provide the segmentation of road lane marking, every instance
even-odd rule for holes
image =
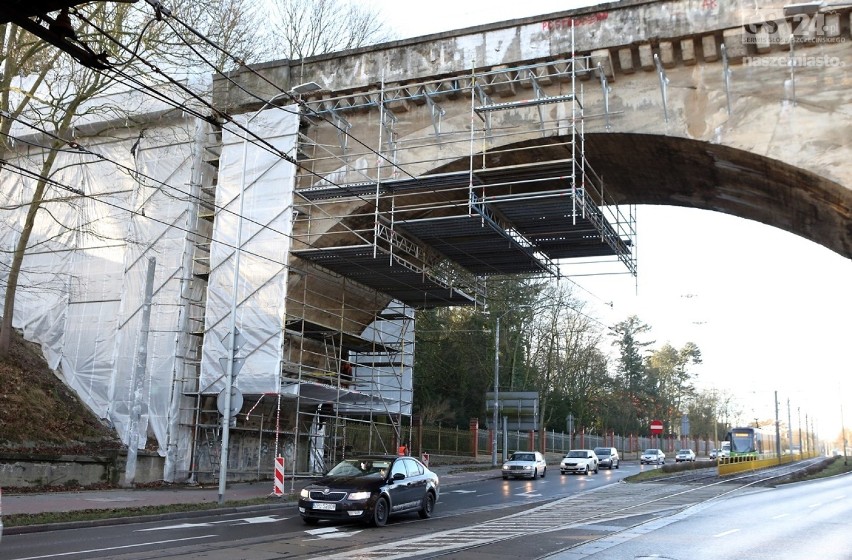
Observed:
[[[785,513],[783,514],[782,514],[772,517],[772,519],[780,519],[790,515],[789,513]]]
[[[273,523],[286,520],[289,518],[274,516],[256,516],[251,517],[200,523],[181,523],[173,525],[169,525],[160,527],[155,527],[137,530],[136,532],[141,532],[165,530],[194,528],[201,527],[211,527],[218,524],[241,524],[241,522],[245,524],[254,524]]]
[[[727,531],[726,531],[712,536],[715,538],[723,537],[737,532],[741,530],[739,529],[734,529]]]
[[[216,537],[216,535],[204,535],[200,536],[149,542],[111,547],[67,552],[45,555],[14,559],[17,560],[36,560],[74,555],[83,555],[98,552],[112,551],[135,548],[194,540],[210,538]]]
[[[355,535],[361,532],[360,530],[350,531],[343,531],[333,527],[322,528],[307,530],[304,531],[314,537],[321,539],[342,538],[347,538]]]

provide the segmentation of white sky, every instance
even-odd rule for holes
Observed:
[[[833,438],[840,432],[842,404],[846,427],[852,425],[852,363],[850,359],[852,307],[852,261],[802,238],[762,224],[714,212],[680,208],[644,206],[638,211],[638,281],[629,275],[579,277],[574,280],[587,291],[577,290],[577,295],[588,300],[594,315],[610,326],[634,313],[653,328],[650,335],[658,347],[667,341],[677,348],[691,340],[701,348],[704,363],[696,369],[701,387],[723,390],[735,395],[743,411],[742,422],[774,417],[774,391],[778,391],[781,418],[785,423],[789,398],[794,428],[808,415],[822,437]],[[384,21],[402,38],[427,34],[598,4],[595,0],[535,0],[531,2],[496,0],[432,0],[417,7],[414,13],[392,0],[363,0],[382,13]],[[611,309],[602,302],[612,302]]]

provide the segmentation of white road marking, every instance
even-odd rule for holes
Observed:
[[[252,517],[201,523],[183,523],[159,527],[155,527],[137,530],[137,532],[156,531],[162,530],[183,529],[201,527],[211,527],[218,524],[255,524],[272,523],[286,520],[288,518],[273,516],[259,516]]]
[[[472,490],[453,490],[448,492],[449,493],[456,493],[465,494],[472,493],[476,493],[476,491]]]
[[[785,513],[783,514],[782,514],[772,517],[772,519],[780,519],[790,515],[789,513]]]
[[[726,531],[712,536],[715,538],[717,538],[726,536],[737,532],[741,530],[739,529],[733,529],[728,531]]]
[[[342,531],[333,527],[325,528],[306,530],[305,532],[320,539],[344,538],[348,538],[361,532],[360,530],[350,531]]]
[[[47,555],[29,557],[16,559],[17,560],[37,560],[51,558],[55,558],[72,555],[82,555],[92,553],[126,549],[165,544],[170,543],[209,538],[215,537],[217,535],[203,535],[200,536],[149,542],[127,545],[94,549],[66,552]]]

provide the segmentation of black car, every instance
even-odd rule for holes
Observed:
[[[358,455],[343,460],[323,477],[301,490],[298,506],[301,517],[306,524],[313,525],[322,519],[363,521],[376,526],[384,526],[391,515],[417,512],[421,518],[430,518],[439,495],[439,480],[437,475],[413,457],[385,455]]]

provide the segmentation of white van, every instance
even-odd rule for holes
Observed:
[[[718,455],[719,458],[730,458],[730,452],[731,446],[730,442],[726,441],[722,443]]]

